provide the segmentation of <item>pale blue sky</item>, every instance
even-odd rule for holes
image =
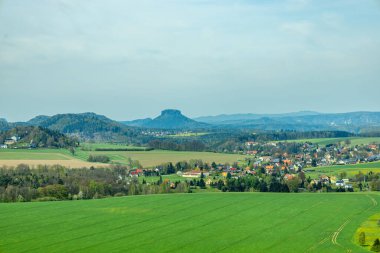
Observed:
[[[306,110],[325,112],[340,112],[366,110],[380,112],[380,0],[239,0],[177,0],[132,0],[33,0],[0,0],[0,118],[4,117],[11,121],[26,120],[40,114],[51,115],[58,113],[92,111],[119,120],[123,120],[156,116],[163,108],[177,108],[190,117],[228,113],[276,113]]]

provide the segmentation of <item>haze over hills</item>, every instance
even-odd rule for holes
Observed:
[[[360,112],[338,113],[321,113],[308,111],[280,114],[239,114],[208,116],[191,119],[183,115],[180,110],[168,109],[162,111],[160,115],[153,119],[149,118],[118,122],[101,115],[93,113],[77,113],[59,114],[52,116],[39,115],[26,122],[8,122],[4,119],[0,119],[0,130],[8,130],[16,126],[39,126],[84,138],[108,140],[118,139],[133,135],[133,133],[139,132],[141,128],[154,129],[183,130],[196,130],[202,129],[206,130],[221,129],[244,129],[267,130],[291,130],[302,131],[337,130],[357,133],[374,130],[378,131],[380,128],[380,112]]]
[[[255,114],[251,113],[239,114],[222,114],[214,116],[203,116],[195,118],[194,119],[194,120],[210,124],[224,124],[233,123],[237,121],[241,121],[252,120],[263,118],[277,118],[281,117],[300,116],[317,115],[321,114],[321,113],[310,111],[299,111],[301,112],[297,112],[278,114]]]
[[[232,128],[248,128],[266,130],[281,130],[279,129],[306,131],[315,130],[341,130],[353,132],[358,132],[362,130],[376,127],[380,127],[380,112],[360,112],[336,113],[298,112],[300,113],[274,114],[263,115],[257,114],[244,114],[222,115],[207,117],[203,117],[197,118],[197,120],[210,124]]]

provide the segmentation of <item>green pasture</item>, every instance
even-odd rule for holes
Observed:
[[[289,252],[323,252],[340,253],[353,252],[358,253],[367,251],[355,243],[355,231],[371,216],[379,212],[380,195],[356,193],[301,194],[261,193],[195,193],[136,196],[83,201],[41,202],[0,204],[0,252],[16,253],[29,252],[182,252],[264,252],[268,253]]]
[[[0,149],[0,160],[71,160],[70,156],[71,156],[68,150],[58,149],[4,149]]]
[[[285,142],[294,142],[298,143],[311,142],[311,143],[320,145],[324,146],[330,144],[334,144],[340,142],[344,143],[343,142],[347,140],[351,140],[351,146],[360,145],[365,145],[373,143],[380,143],[380,137],[345,137],[341,138],[322,138],[308,139],[288,140]]]
[[[359,171],[365,174],[371,171],[374,173],[379,173],[380,171],[380,162],[378,161],[376,162],[364,163],[348,165],[338,165],[322,167],[308,168],[309,169],[313,169],[316,171],[312,172],[307,172],[306,175],[312,177],[310,178],[315,178],[320,176],[323,175],[334,175],[336,176],[343,172],[347,173],[348,177],[354,176],[354,175],[359,173]]]

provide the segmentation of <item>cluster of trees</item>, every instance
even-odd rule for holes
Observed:
[[[196,140],[189,140],[183,139],[177,138],[179,139],[175,139],[171,138],[173,139],[157,139],[151,140],[148,144],[149,147],[155,149],[171,150],[178,151],[205,151],[207,150],[206,146],[202,141]]]
[[[363,174],[360,170],[358,173],[353,176],[350,180],[358,185],[359,189],[362,190],[368,188],[373,191],[380,191],[380,173],[375,173],[371,171],[367,172],[369,173]]]
[[[210,185],[224,192],[228,191],[231,192],[293,192],[298,192],[299,188],[303,186],[302,180],[298,177],[288,180],[284,180],[284,178],[280,176],[273,176],[271,175],[260,177],[252,175],[250,176],[235,178],[231,177],[231,175],[227,175],[227,180],[220,180]]]
[[[33,169],[26,165],[20,165],[15,168],[0,168],[0,202],[6,202],[27,201],[38,200],[36,201],[55,200],[70,200],[99,198],[111,196],[117,196],[179,192],[188,192],[190,185],[185,182],[179,182],[171,183],[167,180],[162,180],[162,178],[153,184],[139,183],[138,178],[134,178],[128,177],[129,171],[127,167],[121,166],[114,166],[111,168],[92,168],[70,169],[60,166],[39,166]]]
[[[380,252],[380,242],[379,238],[376,238],[373,243],[370,249],[375,252]],[[365,232],[361,232],[359,235],[359,243],[361,246],[365,246],[367,245],[366,242],[366,237]]]
[[[106,163],[110,162],[110,158],[108,156],[102,155],[89,155],[88,159],[87,160],[87,161],[92,162]]]
[[[146,144],[150,147],[156,149],[183,151],[203,151],[226,152],[236,152],[246,150],[245,142],[250,141],[260,142],[277,141],[314,138],[327,138],[350,137],[355,135],[344,131],[310,131],[306,132],[290,131],[262,131],[252,134],[252,131],[240,130],[230,130],[226,129],[220,130],[214,129],[207,134],[202,135],[172,138],[159,137],[138,137],[139,143],[137,144]]]
[[[0,133],[0,143],[4,143],[4,141],[8,138],[15,136],[21,139],[14,145],[20,148],[25,147],[29,147],[54,148],[62,148],[75,147],[79,145],[79,141],[75,138],[67,136],[57,131],[51,130],[46,128],[33,126],[18,126],[11,129]]]

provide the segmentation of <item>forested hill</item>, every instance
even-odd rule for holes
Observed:
[[[40,126],[61,132],[62,133],[78,136],[80,138],[87,139],[110,140],[125,138],[132,133],[127,126],[112,120],[104,116],[93,113],[81,113],[79,114],[58,114],[50,117],[46,116],[38,116],[34,118],[27,122],[27,124]]]
[[[9,145],[9,147],[27,148],[31,147],[36,148],[61,148],[74,147],[79,144],[77,139],[69,137],[57,131],[52,130],[37,126],[17,126],[17,127],[4,131],[0,132],[0,144],[4,143],[11,138],[16,138],[14,143]]]

